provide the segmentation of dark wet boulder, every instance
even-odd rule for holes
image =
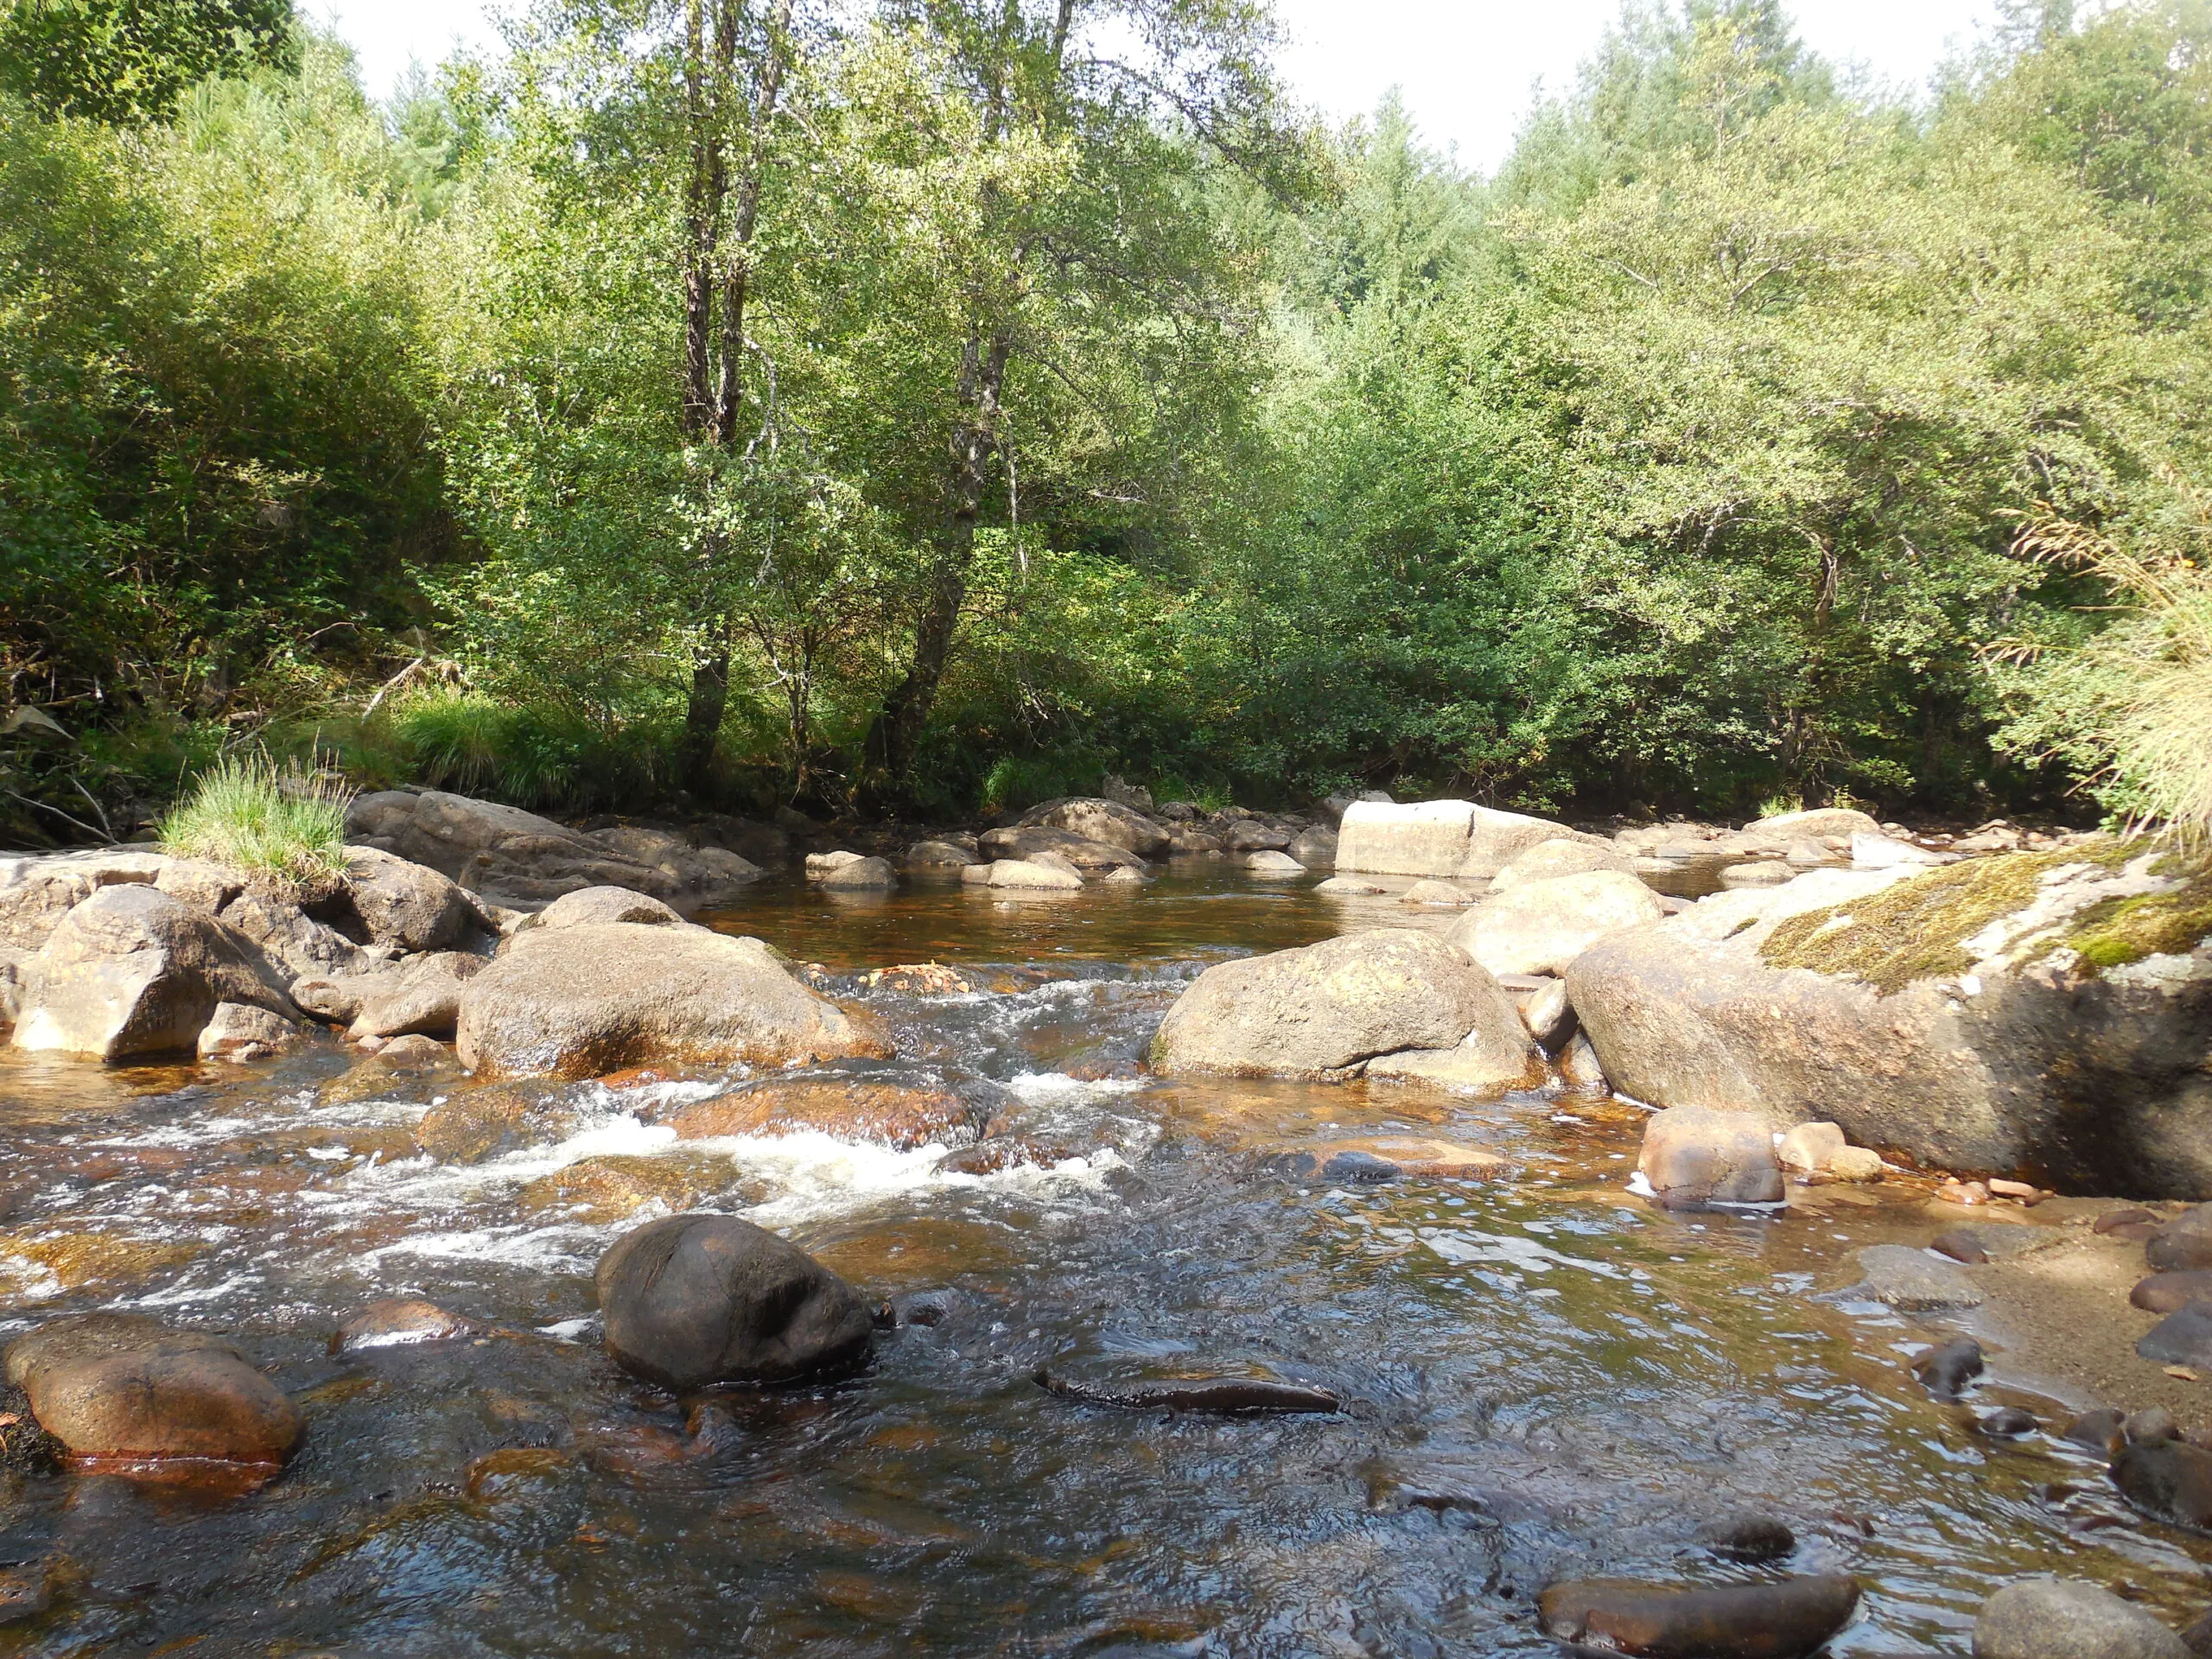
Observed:
[[[50,1321],[9,1344],[4,1359],[5,1381],[23,1389],[40,1425],[61,1442],[73,1459],[127,1472],[169,1473],[162,1465],[227,1465],[270,1476],[294,1452],[303,1433],[302,1421],[290,1401],[228,1343],[212,1336],[170,1331],[150,1320],[118,1314]]]
[[[2041,1427],[2040,1421],[2024,1408],[2002,1406],[1984,1414],[1974,1421],[1977,1431],[1988,1437],[1999,1439],[2016,1438],[2037,1432]]]
[[[381,1299],[368,1304],[339,1327],[330,1339],[330,1351],[336,1354],[455,1340],[474,1337],[483,1328],[476,1322],[452,1313],[435,1304],[420,1298]]]
[[[2212,1300],[2212,1268],[2174,1270],[2153,1274],[2139,1281],[2129,1294],[2132,1305],[2142,1310],[2164,1314],[2176,1312],[2195,1301]]]
[[[2175,1440],[2182,1438],[2180,1427],[2172,1413],[2163,1407],[2151,1407],[2126,1414],[2120,1424],[2123,1440],[2129,1444]]]
[[[872,1310],[850,1284],[777,1235],[733,1217],[694,1214],[653,1221],[621,1237],[602,1257],[595,1276],[607,1351],[626,1371],[679,1393],[718,1383],[776,1383],[849,1367],[863,1357],[873,1327]]]
[[[105,886],[67,912],[23,969],[20,1013],[11,1039],[15,1047],[77,1054],[112,1063],[173,1053],[191,1054],[219,1003],[238,1003],[289,1017],[295,1013],[283,976],[253,942],[233,928],[146,883]]]
[[[2063,1440],[2096,1452],[2107,1459],[2116,1456],[2125,1441],[2122,1427],[2125,1414],[2110,1408],[2098,1408],[2083,1413],[2070,1421],[2060,1436]]]
[[[2136,1351],[2140,1357],[2164,1363],[2192,1364],[2212,1364],[2212,1301],[2199,1300],[2189,1303],[2164,1319],[2136,1343]]]
[[[1984,1372],[1986,1362],[1980,1343],[1970,1338],[1961,1338],[1941,1345],[1913,1359],[1911,1368],[1916,1377],[1938,1399],[1955,1399],[1972,1382]]]
[[[2116,1486],[2133,1505],[2154,1518],[2199,1531],[2212,1531],[2212,1455],[2178,1439],[2131,1440],[2113,1460],[2110,1472]]]
[[[2145,1243],[2145,1254],[2147,1265],[2159,1272],[2212,1268],[2212,1204],[2196,1205],[2162,1226]]]
[[[1713,1111],[1695,1107],[1675,1107],[1656,1114],[1646,1122],[1637,1167],[1659,1202],[1670,1208],[1693,1208],[1709,1204],[1763,1204],[1781,1201],[1785,1194],[1770,1132],[1763,1119],[1750,1114]]]
[[[1695,1541],[1713,1554],[1723,1559],[1749,1563],[1765,1563],[1784,1559],[1796,1550],[1796,1540],[1793,1529],[1777,1518],[1758,1511],[1738,1511],[1711,1520],[1696,1529]]]
[[[1333,1414],[1343,1409],[1341,1396],[1325,1388],[1248,1375],[1193,1376],[1100,1380],[1079,1378],[1040,1367],[1033,1374],[1038,1385],[1051,1393],[1089,1405],[1129,1410],[1185,1412],[1230,1415],[1255,1415],[1281,1414]]]
[[[1850,1622],[1860,1598],[1858,1582],[1848,1575],[1797,1575],[1771,1581],[1693,1587],[1611,1580],[1575,1580],[1554,1584],[1543,1591],[1538,1605],[1544,1632],[1556,1639],[1580,1646],[1640,1656],[1640,1659],[1800,1659],[1816,1651]]]
[[[1975,1659],[2188,1659],[2189,1650],[2179,1636],[2147,1612],[2092,1583],[2046,1576],[2018,1580],[2001,1587],[1985,1602],[1974,1627],[1973,1650]]]
[[[1217,964],[1199,976],[1171,1008],[1154,1042],[1150,1062],[1160,1073],[1314,1078],[1342,1076],[1371,1058],[1408,1050],[1452,1050],[1478,1034],[1484,1052],[1503,1051],[1533,1062],[1536,1052],[1511,998],[1462,951],[1431,934],[1398,929],[1375,929],[1345,935],[1306,947]]]
[[[467,982],[461,1001],[455,1042],[463,1063],[481,1075],[589,1077],[657,1061],[785,1065],[794,1061],[888,1057],[891,1046],[872,1020],[849,1013],[803,987],[762,942],[694,928],[619,923],[587,925],[518,935],[506,954]]]

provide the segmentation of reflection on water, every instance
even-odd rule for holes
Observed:
[[[1482,1105],[1402,1088],[1148,1081],[1128,1073],[1163,1010],[1201,963],[1412,916],[1390,900],[1335,901],[1212,871],[1040,904],[934,887],[860,905],[779,883],[716,920],[845,976],[899,962],[995,965],[1008,989],[930,997],[849,988],[889,1022],[903,1057],[878,1072],[977,1092],[1046,1161],[980,1175],[940,1169],[941,1147],[899,1153],[816,1135],[694,1143],[729,1165],[721,1207],[774,1224],[910,1316],[861,1376],[833,1386],[730,1398],[688,1433],[686,1405],[624,1379],[598,1351],[588,1274],[620,1230],[524,1207],[531,1182],[581,1157],[664,1149],[670,1109],[720,1086],[713,1078],[568,1090],[565,1135],[474,1166],[440,1166],[414,1151],[414,1123],[466,1079],[408,1080],[359,1068],[330,1045],[260,1069],[113,1072],[15,1059],[0,1066],[0,1268],[12,1332],[52,1313],[119,1306],[237,1334],[307,1412],[308,1449],[257,1497],[215,1503],[105,1478],[26,1480],[3,1491],[0,1560],[57,1562],[54,1611],[0,1637],[0,1653],[501,1655],[1537,1654],[1534,1592],[1558,1573],[1726,1575],[1686,1549],[1699,1521],[1728,1508],[1764,1508],[1796,1529],[1799,1569],[1857,1572],[1871,1597],[1840,1652],[1963,1651],[1974,1610],[1993,1581],[2031,1570],[2126,1577],[2177,1621],[2203,1598],[2194,1543],[2129,1516],[2094,1467],[2038,1437],[2000,1444],[1912,1387],[1902,1357],[1941,1326],[1808,1300],[1851,1248],[1926,1234],[1904,1195],[1815,1193],[1779,1221],[1661,1215],[1624,1192],[1638,1116],[1617,1103],[1532,1095]],[[1220,1370],[1324,1384],[1350,1402],[1341,1416],[1224,1420],[1107,1411],[1046,1394],[1031,1378],[1045,1363],[1084,1376]],[[1494,1179],[1345,1187],[1285,1178],[1284,1151],[1387,1134],[1490,1147],[1510,1160]],[[496,1327],[483,1341],[330,1356],[328,1333],[365,1299],[420,1294]]]

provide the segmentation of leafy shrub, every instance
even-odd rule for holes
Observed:
[[[222,760],[197,779],[189,795],[161,821],[161,842],[167,852],[307,883],[327,879],[342,871],[345,862],[345,818],[350,791],[291,765],[280,770],[266,756],[233,757]]]
[[[427,785],[536,808],[582,810],[652,798],[671,775],[674,732],[650,716],[602,724],[557,708],[512,703],[474,692],[441,689],[403,701],[389,715],[385,727],[410,776]]]

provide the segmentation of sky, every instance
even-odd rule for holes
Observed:
[[[1276,0],[1293,42],[1281,65],[1297,97],[1336,121],[1370,111],[1390,87],[1397,86],[1425,139],[1436,149],[1454,149],[1461,164],[1487,173],[1503,160],[1539,81],[1549,92],[1565,91],[1618,10],[1618,0]],[[1950,51],[1969,48],[1995,17],[1994,0],[1796,0],[1792,7],[1802,40],[1832,61],[1859,64],[1879,79],[1917,88]],[[484,0],[306,0],[302,9],[329,19],[357,50],[370,92],[384,97],[413,58],[434,65],[457,43],[490,51],[498,42]]]

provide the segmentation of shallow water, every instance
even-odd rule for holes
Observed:
[[[1993,1442],[1972,1424],[2000,1401],[2063,1423],[2062,1406],[1996,1385],[1949,1407],[1923,1397],[1904,1357],[1949,1327],[1812,1300],[1859,1244],[1926,1239],[1922,1191],[1813,1189],[1778,1220],[1662,1215],[1625,1192],[1641,1114],[1624,1103],[1545,1092],[1480,1105],[1407,1089],[1154,1082],[1126,1074],[1181,983],[1204,963],[1408,916],[1392,901],[1337,901],[1211,870],[1050,901],[930,887],[871,903],[776,882],[715,924],[771,939],[886,1019],[905,1058],[877,1071],[977,1092],[1061,1160],[978,1178],[940,1172],[937,1148],[901,1154],[815,1135],[702,1143],[731,1160],[724,1207],[779,1229],[919,1322],[882,1335],[867,1373],[834,1386],[722,1398],[687,1438],[685,1404],[623,1378],[598,1351],[589,1273],[622,1230],[524,1214],[526,1183],[582,1155],[667,1146],[657,1110],[718,1088],[714,1078],[569,1091],[586,1113],[577,1135],[473,1167],[441,1166],[413,1152],[414,1123],[465,1079],[407,1083],[324,1046],[264,1067],[107,1072],[17,1058],[0,1065],[0,1273],[10,1275],[5,1332],[60,1312],[123,1307],[232,1334],[302,1402],[308,1446],[282,1479],[248,1499],[208,1500],[102,1478],[23,1480],[0,1507],[0,1560],[59,1562],[55,1609],[0,1637],[0,1654],[780,1655],[989,1654],[1484,1655],[1549,1652],[1530,1616],[1535,1591],[1562,1573],[1732,1577],[1688,1548],[1700,1520],[1743,1506],[1781,1515],[1801,1538],[1794,1568],[1857,1573],[1870,1595],[1837,1652],[1966,1651],[1974,1609],[1996,1581],[2035,1570],[2126,1581],[2177,1623],[2206,1599],[2201,1541],[2133,1518],[2093,1464],[2040,1437]],[[1044,1364],[1089,1378],[1230,1370],[1325,1384],[1349,1402],[1337,1417],[1228,1420],[1093,1408],[1046,1393],[1032,1376]],[[1491,1179],[1336,1187],[1285,1177],[1286,1149],[1378,1133],[1487,1146],[1511,1161]],[[328,1355],[327,1336],[362,1301],[420,1294],[496,1327],[483,1341]],[[998,988],[929,997],[866,988],[867,969],[935,959]]]

